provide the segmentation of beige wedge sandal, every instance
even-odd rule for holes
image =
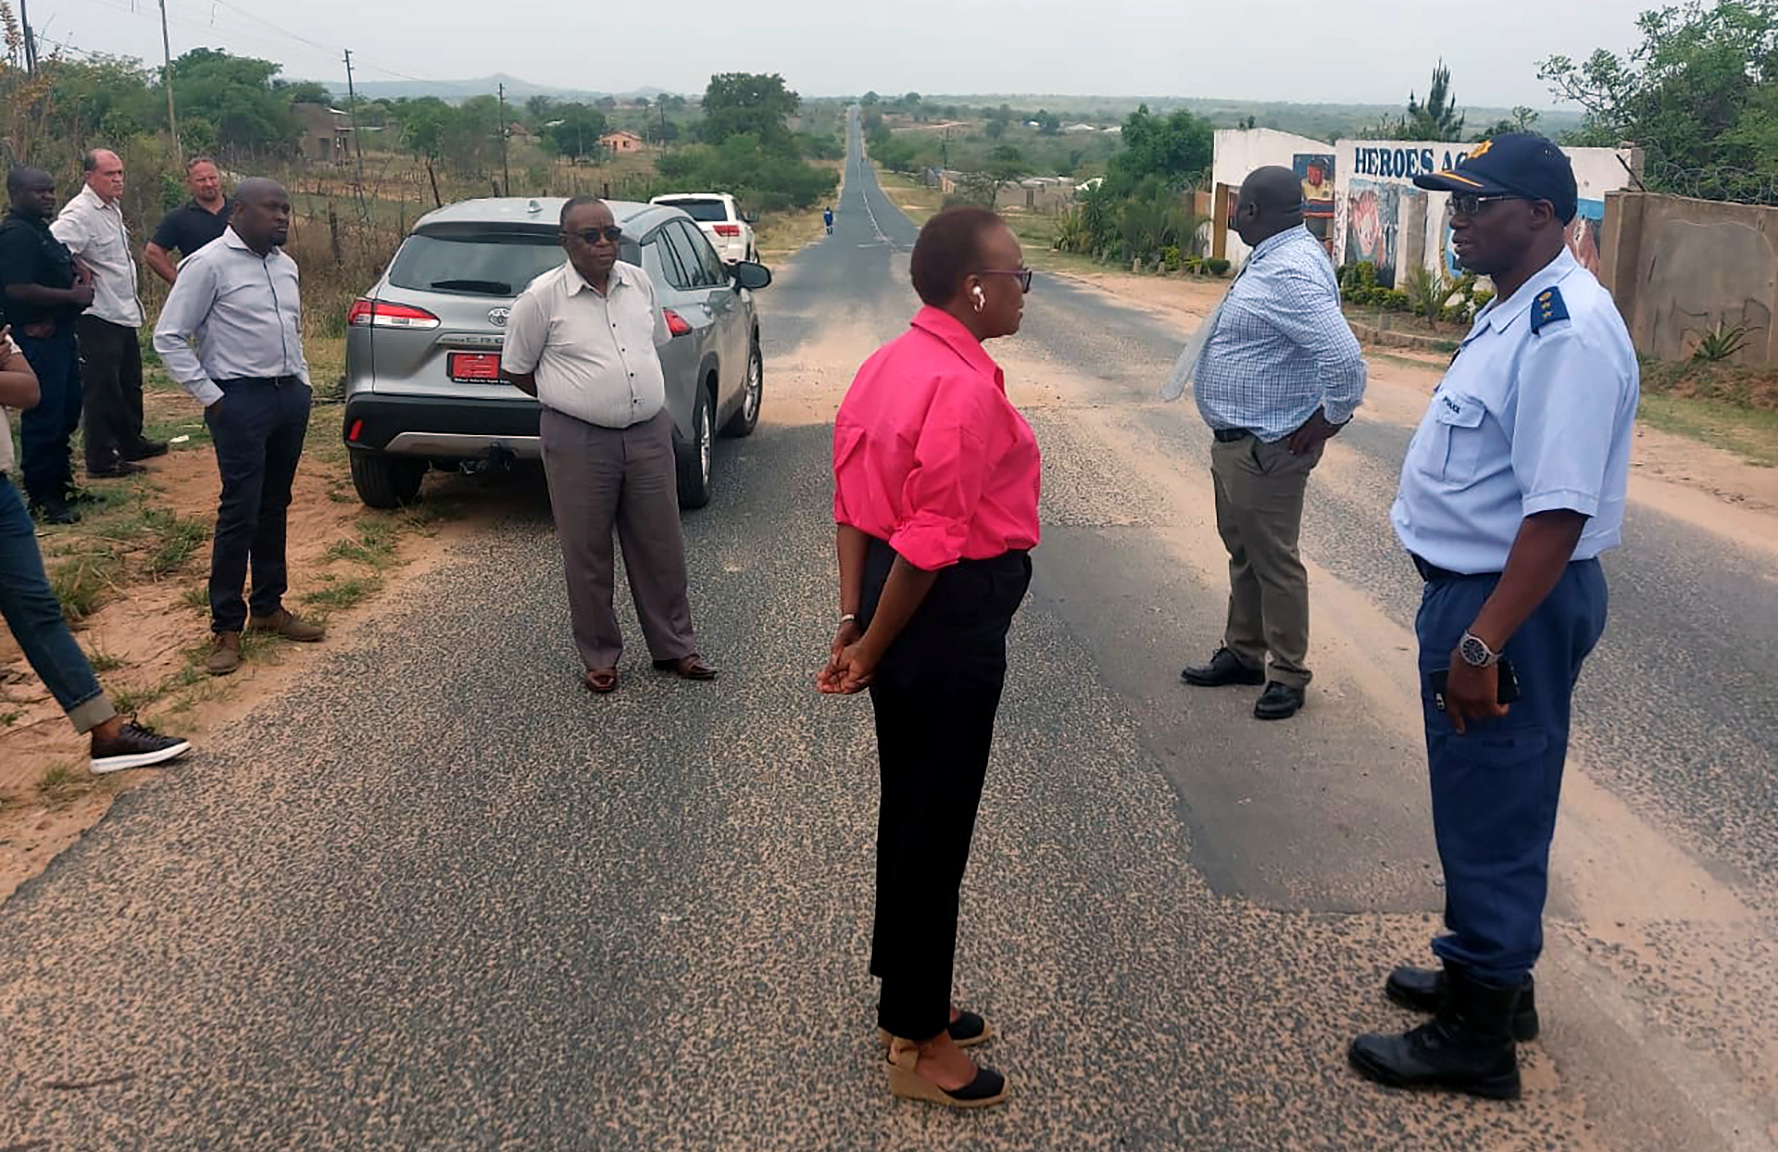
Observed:
[[[887,1060],[888,1085],[893,1095],[959,1109],[985,1108],[999,1104],[1007,1098],[1008,1089],[1005,1077],[995,1070],[979,1067],[971,1083],[952,1093],[918,1074],[919,1048],[915,1042],[897,1037],[891,1039]]]

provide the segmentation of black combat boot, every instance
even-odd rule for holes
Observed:
[[[1386,1085],[1407,1088],[1441,1088],[1489,1098],[1518,1099],[1521,1086],[1512,1027],[1520,989],[1498,989],[1478,983],[1460,969],[1446,968],[1447,990],[1435,1019],[1402,1035],[1363,1034],[1349,1048],[1349,1061],[1363,1076]]]
[[[1414,1010],[1432,1014],[1437,1012],[1446,992],[1446,978],[1443,970],[1404,966],[1396,968],[1390,975],[1385,986],[1386,997],[1395,1003]],[[1539,1020],[1535,1003],[1534,977],[1527,975],[1522,985],[1513,1020],[1513,1035],[1516,1042],[1525,1043],[1535,1040],[1539,1032]]]

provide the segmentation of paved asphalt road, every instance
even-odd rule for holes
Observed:
[[[1636,506],[1627,549],[1612,560],[1614,622],[1584,686],[1543,981],[1546,1039],[1526,1049],[1528,1097],[1511,1106],[1378,1091],[1347,1072],[1342,1050],[1353,1031],[1408,1023],[1378,992],[1388,965],[1421,956],[1441,901],[1430,844],[1408,641],[1416,588],[1385,527],[1406,424],[1368,417],[1338,441],[1315,479],[1304,546],[1315,565],[1317,681],[1310,710],[1290,725],[1257,726],[1246,692],[1188,694],[1173,677],[1219,633],[1224,572],[1208,509],[1206,449],[1189,407],[1150,402],[1182,333],[1154,316],[1049,278],[1031,295],[1024,335],[995,347],[1046,449],[1046,535],[1031,601],[1015,629],[1013,670],[966,896],[958,995],[1000,1028],[987,1056],[1013,1075],[1015,1098],[992,1115],[957,1116],[887,1098],[873,1047],[873,987],[865,971],[876,781],[866,702],[818,699],[811,686],[833,619],[826,420],[861,357],[906,324],[911,227],[854,154],[835,234],[791,263],[761,300],[767,327],[767,420],[752,439],[722,445],[716,502],[685,520],[698,626],[723,681],[700,687],[652,676],[638,648],[617,696],[593,701],[578,687],[554,535],[534,498],[353,634],[337,634],[319,671],[164,779],[122,797],[106,821],[0,909],[0,1149],[578,1149],[1769,1148],[1778,1142],[1778,998],[1773,998],[1778,595],[1773,556]]]

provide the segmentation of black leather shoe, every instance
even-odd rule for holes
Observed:
[[[1392,971],[1385,985],[1385,994],[1392,1002],[1415,1011],[1437,1013],[1448,988],[1444,970],[1401,966]],[[1539,1019],[1535,1005],[1533,977],[1527,976],[1519,991],[1519,996],[1512,1019],[1512,1033],[1515,1042],[1526,1043],[1535,1040],[1539,1032]]]
[[[1266,689],[1255,705],[1254,714],[1256,718],[1264,720],[1279,720],[1293,717],[1305,704],[1305,690],[1274,681],[1267,684]]]
[[[50,525],[69,525],[77,523],[81,520],[80,513],[65,503],[35,503],[30,506],[30,514],[39,523]]]
[[[113,466],[95,469],[90,466],[87,470],[88,478],[109,479],[116,479],[137,475],[148,471],[143,466],[120,458]]]
[[[1246,666],[1229,648],[1223,647],[1218,649],[1206,664],[1188,667],[1182,671],[1181,678],[1189,685],[1201,687],[1220,687],[1234,685],[1259,685],[1265,683],[1265,671]]]
[[[1437,1018],[1402,1035],[1363,1034],[1353,1041],[1348,1054],[1351,1065],[1368,1079],[1393,1087],[1446,1089],[1493,1099],[1517,1099],[1522,1091],[1512,1030],[1519,989],[1494,989],[1475,982],[1453,970],[1448,970],[1448,985]]]
[[[127,461],[138,461],[163,456],[169,451],[169,443],[145,439],[133,448],[123,453],[123,459]]]
[[[72,486],[68,491],[65,499],[66,503],[72,506],[78,506],[98,504],[104,502],[102,497],[88,490]]]

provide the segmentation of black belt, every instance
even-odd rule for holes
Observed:
[[[292,375],[271,377],[250,377],[223,379],[213,381],[220,387],[245,384],[268,384],[277,387],[303,383],[300,377]]]
[[[1216,442],[1229,443],[1240,441],[1254,435],[1251,431],[1244,429],[1213,429],[1213,436]]]
[[[1497,574],[1466,574],[1453,571],[1431,564],[1417,555],[1410,553],[1410,558],[1422,579],[1428,583],[1468,578],[1469,575],[1499,575]]]

